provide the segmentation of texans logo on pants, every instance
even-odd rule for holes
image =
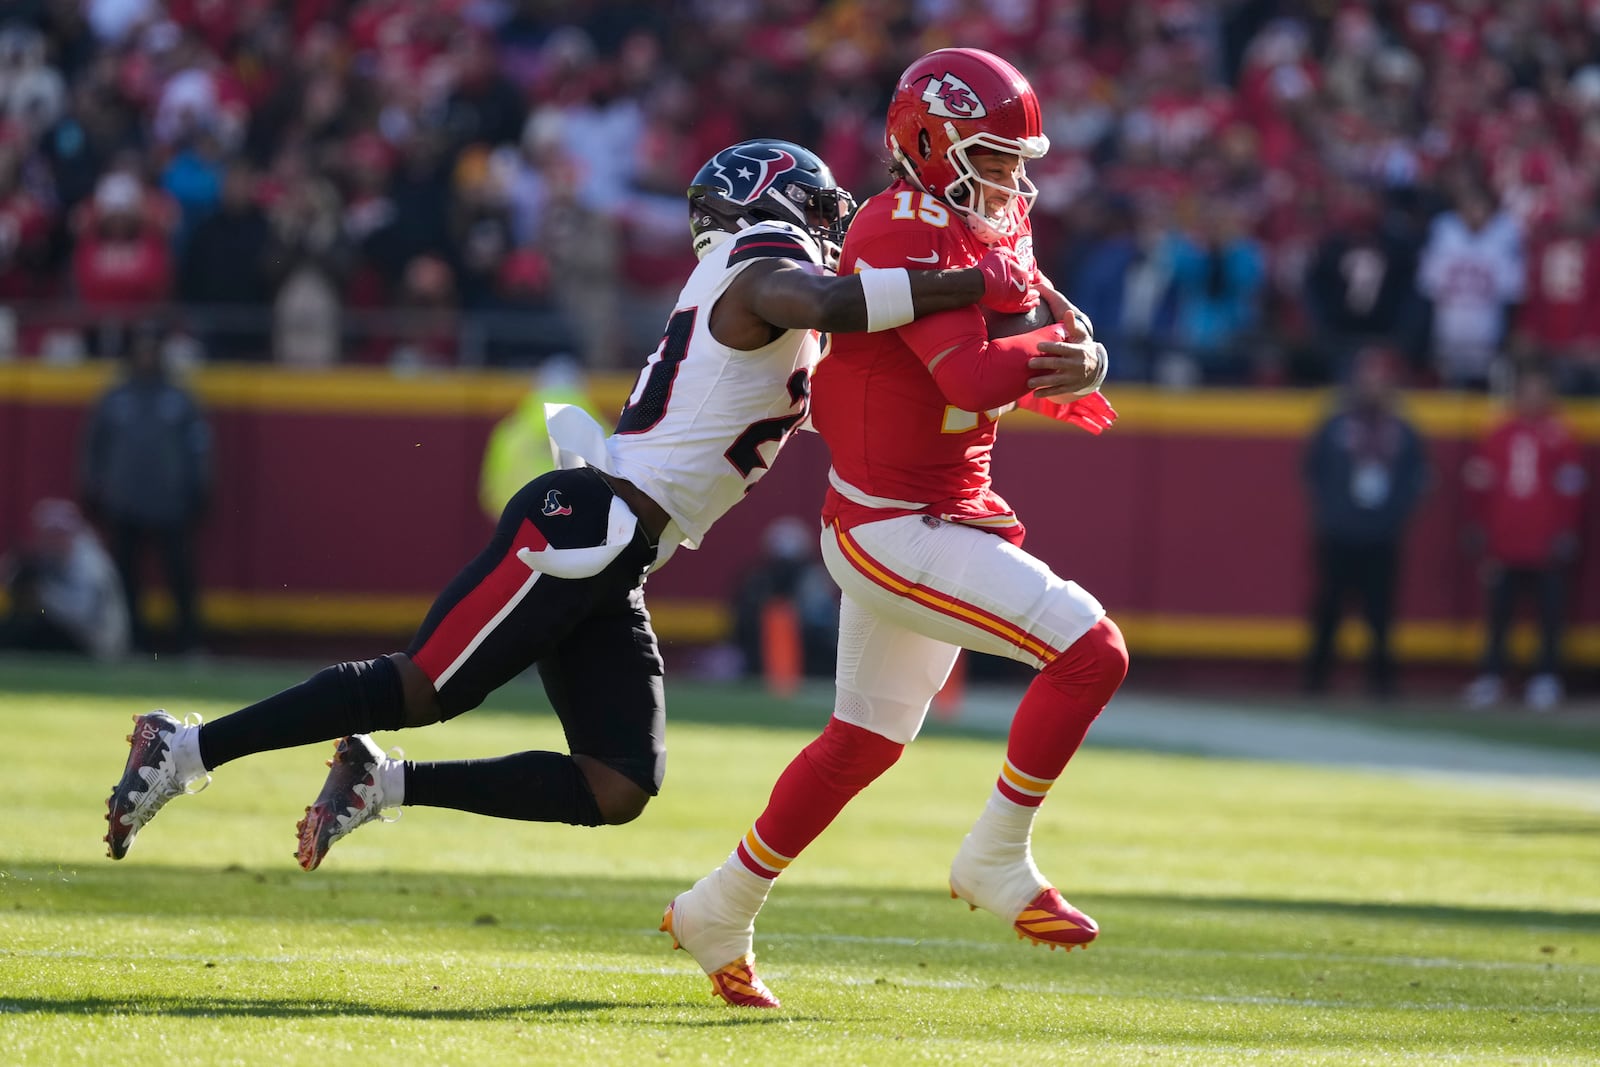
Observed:
[[[550,489],[547,494],[542,509],[542,514],[547,517],[568,516],[572,515],[572,508],[563,502],[560,490]]]

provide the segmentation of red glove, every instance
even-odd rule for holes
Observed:
[[[1116,412],[1099,390],[1064,405],[1065,412],[1063,420],[1079,427],[1094,435],[1098,435],[1111,426],[1118,417]]]
[[[994,311],[1008,314],[1028,312],[1039,303],[1039,292],[1030,286],[1031,272],[1021,264],[1010,249],[996,246],[990,249],[973,267],[984,275],[985,289],[981,304]]]
[[[1117,414],[1101,392],[1096,391],[1066,403],[1051,399],[1042,399],[1029,394],[1021,398],[1017,403],[1021,407],[1079,427],[1092,434],[1099,435],[1117,420]]]

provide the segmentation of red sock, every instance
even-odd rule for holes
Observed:
[[[768,804],[736,850],[743,865],[762,878],[774,879],[826,828],[858,792],[895,763],[904,747],[869,730],[831,718],[822,734],[796,756],[776,781]]]
[[[1043,669],[1027,689],[1015,715],[1008,739],[1007,762],[996,784],[1001,793],[1015,803],[1026,806],[1039,806],[1048,790],[1082,742],[1088,730],[1127,674],[1128,656],[1119,628],[1106,617]]]

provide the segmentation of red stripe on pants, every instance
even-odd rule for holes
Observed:
[[[449,668],[529,579],[533,572],[516,555],[523,547],[539,552],[549,543],[529,519],[524,519],[506,555],[483,580],[452,607],[412,659],[433,684]]]

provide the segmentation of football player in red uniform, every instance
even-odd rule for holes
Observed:
[[[1549,710],[1561,701],[1560,652],[1569,575],[1580,546],[1579,528],[1587,479],[1579,444],[1556,410],[1549,372],[1537,365],[1522,370],[1516,383],[1514,411],[1480,444],[1462,470],[1472,509],[1473,539],[1484,551],[1488,607],[1487,635],[1480,676],[1467,688],[1467,704],[1480,707],[1498,702],[1503,696],[1507,637],[1518,594],[1531,591],[1536,602],[1541,638],[1539,658],[1525,689],[1525,702],[1535,710]]]
[[[124,773],[108,799],[106,840],[111,858],[123,859],[140,831],[169,800],[190,791],[220,765],[253,753],[339,738],[325,787],[300,824],[297,858],[308,871],[320,864],[333,842],[400,804],[447,807],[511,819],[594,826],[634,819],[661,787],[665,766],[662,664],[643,597],[643,580],[681,544],[690,548],[761,477],[808,411],[811,371],[820,355],[819,331],[890,330],[925,314],[987,301],[1007,308],[1028,280],[1015,258],[997,251],[958,270],[880,270],[835,277],[832,267],[851,200],[819,157],[793,142],[759,139],[728,147],[705,164],[687,191],[691,238],[700,263],[684,284],[658,350],[649,358],[611,436],[576,406],[553,406],[547,420],[563,467],[531,480],[507,504],[491,541],[440,593],[406,652],[330,666],[304,682],[210,723],[182,723],[161,710],[137,716]],[[474,709],[495,689],[536,664],[571,751],[527,751],[486,760],[411,762],[386,757],[367,732],[429,725]]]
[[[1038,807],[1127,672],[1127,655],[1120,632],[1093,596],[1021,549],[1024,526],[990,484],[990,455],[1000,414],[1021,403],[1098,433],[1116,416],[1097,391],[1106,371],[1105,355],[1075,311],[1034,268],[1028,210],[1034,194],[1023,167],[1047,151],[1036,95],[1021,74],[1002,58],[974,49],[943,49],[922,57],[903,73],[889,108],[886,136],[896,181],[861,207],[844,241],[840,272],[921,265],[966,266],[1000,246],[1023,260],[1057,320],[1075,320],[1073,331],[1053,325],[993,340],[978,310],[942,313],[880,335],[839,335],[816,373],[813,422],[833,452],[821,547],[827,567],[843,590],[835,710],[826,728],[780,775],[767,806],[724,864],[670,903],[661,927],[696,958],[727,1002],[753,1007],[778,1004],[753,970],[753,921],[774,880],[864,787],[889,768],[916,734],[962,647],[1021,660],[1040,670],[1016,711],[1003,764],[985,808],[956,854],[948,879],[952,895],[997,914],[1021,936],[1053,947],[1086,944],[1099,932],[1093,920],[1065,900],[1033,863],[1029,839]]]

